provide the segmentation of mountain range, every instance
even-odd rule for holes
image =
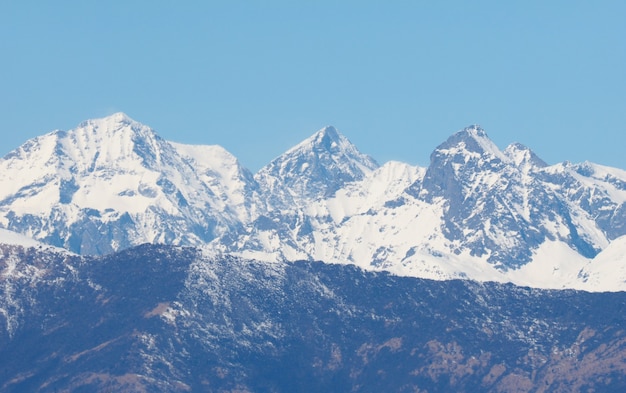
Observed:
[[[55,131],[26,142],[0,160],[0,392],[317,392],[340,391],[367,392],[624,392],[626,385],[626,171],[590,163],[548,165],[528,148],[515,142],[501,151],[478,125],[457,132],[435,149],[427,169],[394,161],[381,165],[360,151],[333,127],[325,127],[253,174],[221,146],[195,146],[166,141],[150,128],[119,113],[102,119],[88,120],[71,131]]]
[[[219,145],[195,146],[165,141],[152,129],[119,113],[101,119],[89,120],[70,131],[57,131],[29,140],[0,160],[0,227],[72,253],[101,256],[145,243],[200,247],[208,254],[269,262],[304,260],[356,265],[367,270],[392,272],[397,275],[446,280],[455,278],[505,282],[541,288],[574,288],[592,291],[620,291],[626,289],[626,171],[590,163],[548,165],[527,147],[515,142],[501,151],[478,125],[456,132],[434,150],[427,168],[396,162],[380,164],[360,151],[333,127],[326,127],[278,157],[254,174],[240,165],[237,159]],[[4,230],[5,244],[15,237]]]

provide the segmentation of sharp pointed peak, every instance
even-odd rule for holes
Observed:
[[[281,155],[277,157],[259,171],[259,173],[268,172],[272,171],[275,167],[286,168],[291,168],[290,164],[284,164],[290,162],[301,164],[303,159],[309,160],[312,162],[324,162],[324,165],[334,165],[338,162],[342,162],[348,166],[359,167],[355,171],[360,173],[355,176],[359,179],[363,174],[375,169],[379,166],[375,160],[367,155],[360,152],[357,147],[344,136],[337,131],[335,127],[331,126],[327,126],[322,128],[306,139],[291,148]],[[308,163],[304,168],[310,168]]]
[[[475,124],[464,128],[450,136],[445,142],[438,146],[437,151],[441,152],[448,151],[447,155],[453,152],[465,151],[482,154],[487,153],[492,155],[501,159],[505,158],[503,154],[496,145],[489,137],[486,132],[481,126]]]
[[[307,150],[313,149],[316,150],[320,149],[327,150],[338,148],[338,147],[352,149],[356,149],[348,139],[344,136],[333,126],[325,126],[295,146],[289,149],[287,153],[290,153],[294,151]]]
[[[331,125],[327,125],[319,130],[316,134],[329,135],[339,135],[339,133],[335,127]]]
[[[345,137],[333,126],[329,125],[322,128],[312,135],[308,140],[309,140],[315,143],[322,143],[324,140],[337,141]]]

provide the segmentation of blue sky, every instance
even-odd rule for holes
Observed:
[[[363,151],[382,163],[392,159],[425,166],[433,149],[454,132],[470,124],[480,124],[500,148],[517,141],[529,146],[548,163],[590,161],[626,169],[626,2],[622,1],[278,1],[66,1],[47,1],[0,2],[0,135],[2,156],[28,139],[56,129],[71,129],[84,120],[122,111],[155,129],[162,137],[182,143],[223,145],[253,172],[324,125],[333,125]]]

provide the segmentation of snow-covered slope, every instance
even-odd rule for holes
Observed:
[[[201,163],[199,171],[191,162],[193,155],[181,145],[173,145],[159,137],[152,129],[134,121],[121,112],[108,117],[84,122],[75,129],[67,132],[57,131],[31,140],[6,156],[0,163],[0,224],[4,227],[48,243],[86,254],[100,254],[146,242],[201,245],[242,225],[239,219],[246,217],[245,207],[238,205],[232,194],[238,180],[247,181],[244,170],[238,167],[236,160],[221,148],[205,148],[206,160]],[[242,174],[242,178],[223,177],[228,170]],[[210,159],[217,155],[218,166],[212,171]]]
[[[255,213],[256,206],[252,203],[256,198],[258,187],[250,171],[240,165],[239,161],[230,153],[220,146],[216,145],[187,145],[170,142],[179,154],[195,171],[200,180],[204,183],[221,204],[220,209],[225,210],[231,210],[241,223],[247,223]]]
[[[613,241],[592,260],[587,263],[578,273],[577,277],[584,282],[583,289],[607,291],[622,291],[626,290],[626,236],[621,236]]]
[[[4,229],[0,229],[0,244],[9,245],[15,245],[25,247],[39,247],[44,244],[33,239],[18,233]]]
[[[563,194],[570,205],[582,209],[588,216],[592,217],[595,224],[610,241],[626,234],[626,171],[586,162],[579,164],[573,164],[567,162],[555,165],[544,170],[541,177],[542,182],[548,187],[558,190]]]
[[[11,250],[11,252],[21,252],[21,250],[31,248],[36,249],[41,252],[47,252],[56,254],[71,255],[75,255],[63,248],[52,246],[33,239],[19,233],[0,228],[0,246],[4,251],[6,258],[6,250]]]
[[[425,169],[398,162],[390,162],[367,174],[360,180],[346,183],[329,198],[318,198],[310,201],[299,209],[287,211],[270,210],[257,218],[234,246],[226,251],[230,253],[253,258],[269,260],[280,260],[315,259],[330,262],[346,261],[350,263],[354,258],[344,253],[349,248],[338,243],[351,243],[349,239],[337,232],[345,222],[356,216],[367,215],[373,206],[381,205],[402,193],[406,187],[423,175]],[[272,201],[273,195],[271,194],[264,199]]]
[[[435,149],[427,169],[393,161],[380,166],[332,127],[325,127],[268,164],[254,176],[221,146],[193,146],[165,141],[151,129],[119,113],[102,119],[90,120],[69,131],[57,131],[29,141],[0,160],[0,227],[82,254],[102,254],[145,242],[202,246],[212,253],[225,253],[267,261],[303,259],[357,265],[370,270],[385,270],[397,274],[437,279],[466,278],[483,281],[505,281],[544,288],[625,289],[626,282],[612,274],[626,265],[619,246],[626,233],[626,171],[589,163],[548,165],[528,148],[516,142],[501,151],[478,125],[460,130]]]

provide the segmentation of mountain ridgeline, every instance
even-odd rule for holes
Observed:
[[[268,263],[237,258],[205,256],[199,249],[147,244],[100,257],[79,256],[43,248],[0,245],[0,288],[4,294],[0,299],[0,391],[5,392],[299,392],[478,392],[623,392],[626,386],[626,292],[593,293],[570,290],[543,290],[465,280],[437,281],[397,276],[384,272],[367,272],[354,266],[302,261]]]
[[[615,259],[626,246],[626,171],[590,163],[547,165],[528,148],[516,142],[501,151],[478,125],[457,132],[433,151],[428,169],[392,161],[381,165],[363,153],[332,127],[325,127],[254,174],[241,166],[235,157],[219,146],[192,146],[167,141],[145,126],[120,113],[101,119],[90,120],[69,131],[56,131],[30,140],[0,160],[0,227],[81,255],[104,255],[145,243],[201,247],[214,255],[228,255],[270,262],[303,260],[356,265],[366,269],[391,272],[398,275],[439,279],[467,278],[483,281],[499,281],[546,288],[577,288],[597,291],[626,289],[623,257]]]

